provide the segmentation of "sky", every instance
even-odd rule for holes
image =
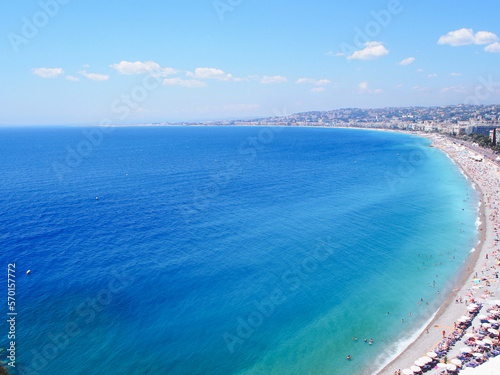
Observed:
[[[0,65],[1,69],[0,102],[0,125],[64,125],[133,124],[256,118],[316,110],[355,108],[500,103],[500,21],[500,2],[493,0],[475,1],[451,0],[362,0],[271,1],[267,0],[104,0],[3,0],[0,18]]]

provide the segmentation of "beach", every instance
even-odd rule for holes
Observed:
[[[412,343],[400,354],[382,369],[378,374],[395,374],[398,370],[409,369],[416,360],[437,347],[444,337],[448,337],[454,330],[460,318],[469,311],[467,307],[474,302],[479,305],[471,323],[463,333],[479,329],[481,323],[477,315],[486,313],[487,309],[497,306],[500,302],[498,278],[500,252],[497,239],[500,228],[499,213],[498,205],[500,201],[500,166],[489,160],[476,161],[480,156],[470,149],[451,139],[440,135],[422,135],[433,142],[432,146],[446,153],[463,172],[480,194],[479,223],[478,227],[479,235],[479,242],[469,256],[463,268],[463,275],[454,287],[452,292],[437,312],[431,322],[425,327],[416,340]],[[451,345],[446,356],[446,362],[461,354],[460,348],[465,347],[465,338],[457,339],[455,344]],[[439,374],[444,368],[436,367],[425,372],[431,374]],[[466,369],[467,373],[478,373],[486,364],[475,369]],[[440,362],[445,362],[444,355]],[[493,360],[498,362],[498,357]]]

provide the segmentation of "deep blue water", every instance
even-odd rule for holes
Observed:
[[[95,128],[6,128],[0,128],[0,248],[5,280],[7,264],[16,262],[16,349],[17,373],[62,375],[97,374],[335,374],[370,373],[384,362],[437,308],[476,240],[477,198],[470,185],[451,161],[422,138],[392,133],[339,129],[209,127],[115,128],[109,134]],[[2,328],[2,347],[7,347],[7,323]],[[373,346],[365,343],[363,338],[374,339]]]

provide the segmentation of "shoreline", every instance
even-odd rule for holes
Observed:
[[[478,192],[480,204],[478,218],[480,222],[477,228],[479,241],[468,256],[462,268],[462,275],[454,281],[451,290],[429,323],[421,330],[416,338],[400,352],[386,362],[383,367],[374,373],[378,375],[392,375],[395,371],[410,367],[416,359],[424,355],[434,347],[442,339],[441,329],[447,327],[453,327],[454,323],[466,310],[466,303],[456,303],[457,299],[466,295],[472,277],[476,272],[480,272],[480,259],[484,259],[488,251],[487,245],[493,243],[493,224],[486,213],[487,200],[484,189],[477,177],[469,172],[463,162],[456,155],[449,151],[446,147],[452,146],[454,141],[441,135],[437,137],[426,134],[417,133],[416,135],[427,139],[433,142],[431,146],[436,148],[447,155],[460,170]],[[465,146],[461,146],[464,151],[477,153]],[[488,160],[481,163],[487,163],[494,167],[498,166]]]

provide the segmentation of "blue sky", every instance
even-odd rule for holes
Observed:
[[[2,82],[1,89],[0,124],[97,124],[104,121],[119,124],[125,124],[261,117],[312,110],[325,110],[349,107],[373,107],[459,104],[474,98],[479,104],[500,103],[500,22],[500,2],[492,0],[478,2],[458,0],[314,1],[225,0],[139,1],[52,0],[24,1],[5,0],[0,18]]]

